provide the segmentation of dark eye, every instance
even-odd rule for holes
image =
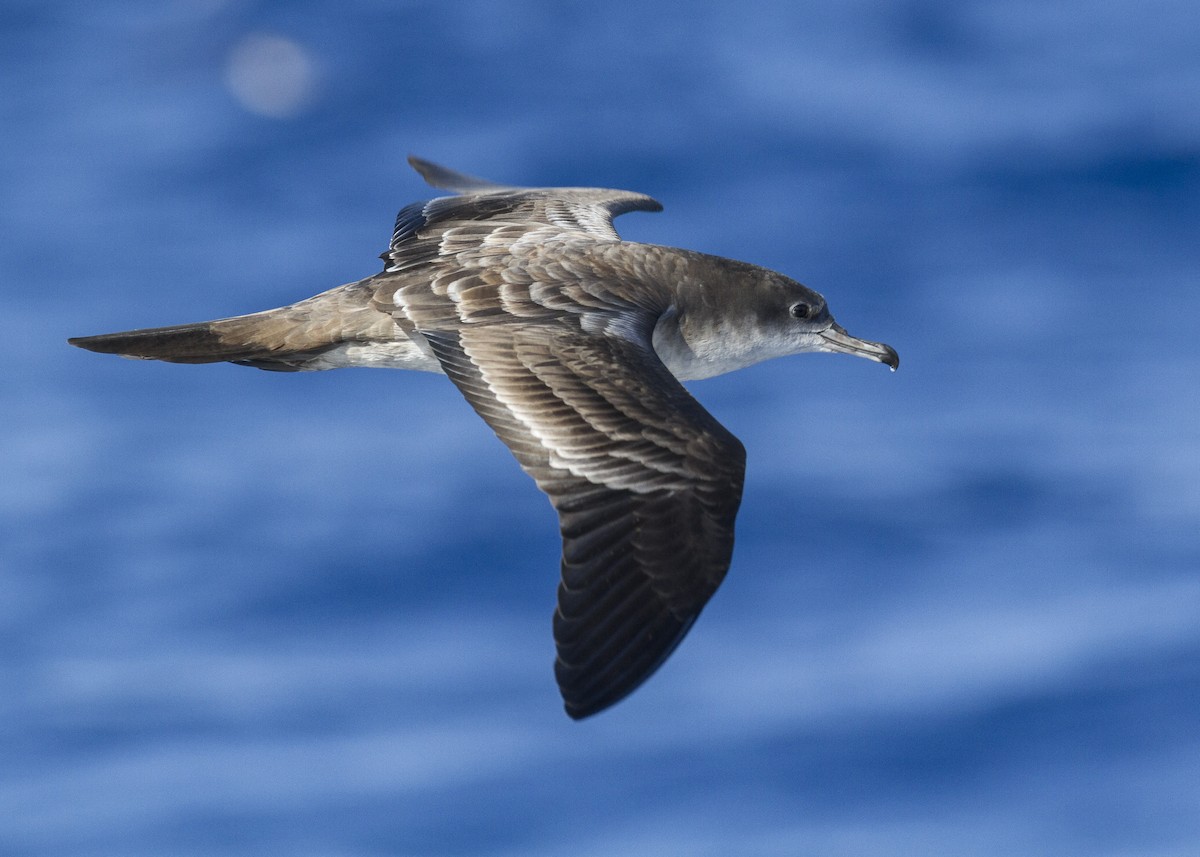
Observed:
[[[805,320],[811,317],[812,309],[809,304],[803,302],[799,302],[790,306],[790,314],[793,318]]]

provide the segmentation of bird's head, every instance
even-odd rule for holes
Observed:
[[[765,338],[779,349],[780,355],[809,352],[826,352],[843,353],[868,359],[888,365],[893,371],[899,367],[898,353],[891,346],[854,337],[835,322],[822,295],[793,280],[771,271],[764,270],[755,304],[755,323]]]

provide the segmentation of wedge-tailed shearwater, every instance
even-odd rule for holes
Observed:
[[[77,338],[69,343],[93,351],[182,363],[228,362],[284,372],[368,366],[446,373],[557,509],[564,547],[553,628],[557,649],[556,676],[568,715],[578,720],[626,697],[659,667],[684,637],[729,569],[744,475],[745,449],[679,382],[723,374],[768,359],[804,352],[840,352],[898,367],[898,354],[889,346],[855,338],[834,322],[822,295],[779,273],[750,264],[681,249],[622,241],[612,219],[628,211],[660,211],[661,203],[641,193],[595,188],[528,188],[495,184],[411,156],[408,161],[432,186],[456,193],[408,206],[399,212],[382,272],[285,307],[214,321]]]

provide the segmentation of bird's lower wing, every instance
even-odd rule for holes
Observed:
[[[556,675],[568,714],[579,719],[611,706],[647,679],[677,646],[724,577],[732,553],[734,520],[740,500],[744,468],[744,447],[690,396],[648,346],[616,336],[583,334],[575,325],[466,325],[453,332],[423,331],[448,376],[549,496],[560,517],[563,545],[562,574],[554,623],[557,650]]]

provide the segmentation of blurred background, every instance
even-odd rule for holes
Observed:
[[[1183,0],[1072,3],[845,0],[657,3],[167,0],[156,2],[6,0],[0,11],[0,316],[6,344],[0,403],[0,853],[28,855],[1083,855],[1200,854],[1200,240],[1200,12]],[[621,218],[624,237],[727,255],[778,269],[822,292],[845,328],[899,349],[901,371],[830,355],[792,357],[690,387],[746,445],[750,462],[732,571],[684,645],[649,684],[615,708],[581,724],[566,719],[553,682],[551,624],[559,545],[553,510],[444,377],[364,370],[282,375],[237,367],[133,363],[68,348],[67,336],[196,321],[274,307],[377,272],[397,208],[433,194],[403,162],[411,152],[503,183],[625,187],[657,196],[667,211]]]

